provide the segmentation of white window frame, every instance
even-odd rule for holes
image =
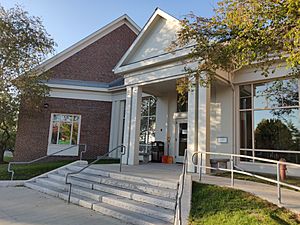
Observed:
[[[253,88],[255,84],[259,84],[266,83],[278,80],[283,80],[292,79],[292,77],[286,77],[282,78],[274,78],[270,79],[251,82],[247,82],[243,83],[237,85],[237,97],[236,101],[237,105],[236,107],[237,113],[236,121],[237,120],[237,135],[238,151],[240,155],[242,150],[243,151],[252,151],[252,156],[255,156],[255,152],[258,151],[262,152],[287,153],[300,153],[300,151],[279,150],[265,149],[255,149],[254,130],[254,111],[265,110],[275,109],[286,108],[298,108],[300,111],[300,79],[298,79],[298,87],[299,101],[299,105],[297,106],[276,107],[274,108],[254,108],[254,88]],[[241,148],[240,145],[241,145],[240,140],[241,135],[240,130],[240,119],[241,112],[245,112],[247,111],[251,112],[252,124],[252,147],[251,149],[247,148]],[[240,86],[244,86],[247,85],[251,85],[251,108],[249,109],[240,109]],[[256,164],[270,166],[269,164],[263,162],[259,162],[254,160],[248,162],[239,160],[240,163],[247,164]]]
[[[157,119],[156,111],[154,115],[150,115],[150,101],[148,102],[147,111],[147,115],[141,115],[141,122],[143,118],[147,118],[147,130],[146,143],[139,143],[140,148],[141,147],[145,147],[145,152],[143,152],[139,150],[142,153],[149,153],[151,149],[150,150],[151,146],[151,143],[149,143],[149,130],[150,122],[150,118],[155,118],[155,124],[156,122],[156,117]],[[143,99],[151,98],[154,98],[155,100],[156,101],[155,104],[157,104],[157,99],[155,99],[156,98],[152,96],[148,96]],[[155,128],[154,130],[154,138],[155,136]],[[157,108],[157,105],[156,106]],[[156,124],[155,125],[156,127]]]
[[[73,122],[72,120],[71,131],[70,144],[53,144],[51,143],[53,127],[53,119],[54,115],[69,116],[78,116],[79,118],[78,123],[78,127],[77,144],[73,147],[67,150],[57,154],[55,155],[64,156],[78,156],[79,146],[81,127],[81,116],[80,114],[62,113],[51,113],[50,119],[50,123],[48,139],[48,144],[47,155],[49,155],[69,147],[72,146],[71,141],[72,141],[73,129]],[[56,138],[59,138],[59,130],[58,133],[58,137]]]

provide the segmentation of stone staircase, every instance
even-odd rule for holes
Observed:
[[[120,173],[101,170],[95,166],[88,168],[79,174],[69,177],[68,181],[72,182],[72,189],[71,202],[78,205],[89,208],[101,213],[121,220],[130,224],[146,225],[157,224],[174,224],[175,205],[177,182],[173,183],[149,178],[141,177]],[[65,174],[80,170],[85,164],[73,164],[38,177],[25,182],[25,186],[56,197],[66,200],[68,199],[68,190],[69,186],[65,184]]]

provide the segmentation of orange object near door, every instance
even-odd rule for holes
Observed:
[[[173,162],[173,158],[174,157],[165,155],[163,156],[162,157],[162,163],[168,164],[172,164]]]

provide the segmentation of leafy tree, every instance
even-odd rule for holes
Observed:
[[[263,119],[257,126],[254,132],[255,140],[255,148],[258,149],[270,149],[285,150],[290,149],[293,142],[292,132],[290,130],[281,120],[277,119]]]
[[[47,95],[48,91],[47,87],[40,81],[46,79],[47,74],[36,68],[49,54],[53,53],[54,42],[46,31],[40,19],[36,17],[29,16],[28,13],[18,6],[10,9],[4,9],[0,4],[0,162],[3,162],[3,151],[7,148],[13,147],[16,128],[16,124],[18,112],[21,102],[26,106],[38,110],[43,97]]]
[[[270,72],[274,72],[273,66],[274,60],[286,62],[287,66],[291,71],[290,74],[299,76],[300,64],[300,0],[221,0],[215,10],[215,15],[210,18],[205,18],[191,14],[181,21],[182,28],[178,33],[178,39],[172,44],[171,48],[186,46],[191,46],[191,52],[188,57],[199,62],[197,68],[186,68],[188,74],[196,77],[200,81],[200,85],[205,86],[216,76],[219,69],[228,73],[245,66],[259,66],[262,70],[262,75],[268,76]],[[259,62],[259,64],[253,65],[253,62]]]

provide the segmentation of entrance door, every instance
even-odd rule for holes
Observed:
[[[177,125],[176,129],[177,127],[176,143],[177,141],[176,146],[177,149],[176,154],[176,162],[178,162],[182,163],[184,159],[185,148],[186,150],[187,148],[187,139],[188,131],[187,129],[188,125],[186,121],[179,121],[176,123]]]

